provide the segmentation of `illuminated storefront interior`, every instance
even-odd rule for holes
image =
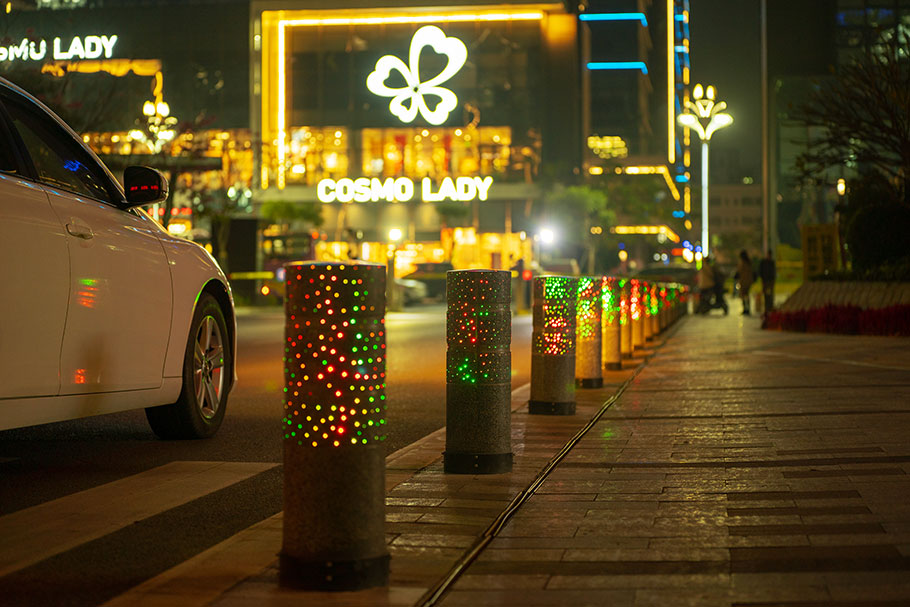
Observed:
[[[445,127],[381,128],[365,128],[360,131],[360,142],[351,142],[350,128],[340,126],[290,128],[286,163],[289,168],[284,178],[286,184],[315,185],[324,178],[337,179],[351,175],[367,177],[394,177],[404,175],[428,176],[438,181],[447,176],[507,175],[511,170],[524,170],[511,163],[511,127],[451,128]],[[351,165],[359,158],[360,168]]]

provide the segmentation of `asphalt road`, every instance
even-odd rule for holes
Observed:
[[[0,432],[0,523],[3,516],[180,461],[281,462],[283,315],[280,310],[242,310],[238,319],[238,382],[231,395],[224,424],[215,438],[201,441],[160,441],[149,431],[143,411],[137,411]],[[0,578],[0,605],[95,605],[167,569],[251,525],[281,510],[281,469],[276,467],[66,550]],[[394,451],[445,425],[445,306],[438,304],[410,308],[387,316],[387,350],[388,452]],[[513,389],[530,381],[530,316],[517,316],[512,324]]]

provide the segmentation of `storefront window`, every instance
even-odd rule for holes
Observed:
[[[320,179],[327,178],[336,179],[348,175],[349,159],[349,137],[346,127],[300,127],[291,129],[288,158],[289,170],[287,183],[306,184],[313,184]]]
[[[363,129],[352,133],[345,127],[294,127],[289,132],[287,183],[291,184],[314,185],[324,178],[336,179],[353,176],[378,177],[430,177],[437,181],[448,176],[474,176],[483,175],[506,176],[512,167],[512,131],[510,127],[450,128],[439,127],[425,128],[413,128]]]

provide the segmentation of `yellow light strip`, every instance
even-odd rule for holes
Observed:
[[[687,216],[691,211],[691,189],[689,185],[684,186],[684,211]]]
[[[634,226],[615,226],[610,228],[611,232],[617,234],[631,234],[648,235],[665,234],[669,240],[675,243],[680,242],[680,237],[669,227],[665,225],[638,225]]]
[[[670,164],[675,163],[675,54],[675,30],[674,7],[674,0],[667,0],[667,13],[666,17],[667,27],[667,74],[668,112],[667,116],[668,136],[668,160]],[[677,194],[676,199],[680,199]]]
[[[667,167],[662,165],[655,166],[628,166],[621,169],[625,174],[634,175],[658,174],[662,175],[673,197],[676,201],[680,201],[680,194]]]
[[[290,26],[342,26],[365,25],[405,24],[448,22],[504,21],[527,20],[543,20],[544,13],[540,11],[532,11],[520,13],[462,13],[440,14],[414,14],[391,16],[361,17],[347,18],[315,18],[282,20],[278,23]]]
[[[285,186],[286,148],[286,102],[285,43],[286,21],[278,21],[278,31],[277,86],[278,90],[277,109],[277,158],[278,162],[277,173],[277,187],[282,190]]]

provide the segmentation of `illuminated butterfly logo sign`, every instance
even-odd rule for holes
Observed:
[[[450,90],[440,86],[454,76],[465,64],[467,57],[467,48],[462,41],[454,37],[449,37],[437,26],[424,26],[416,31],[411,41],[409,52],[409,66],[398,57],[391,55],[384,56],[378,60],[373,72],[367,78],[367,88],[374,94],[384,97],[392,97],[389,107],[391,113],[405,123],[413,122],[419,112],[429,124],[439,125],[446,121],[450,113],[457,105],[457,96]],[[424,82],[420,79],[420,54],[425,47],[430,47],[438,54],[446,56],[448,60],[444,69],[435,76]],[[406,87],[392,88],[385,84],[394,69],[404,77]],[[427,103],[426,96],[439,97],[439,102],[432,111]]]

